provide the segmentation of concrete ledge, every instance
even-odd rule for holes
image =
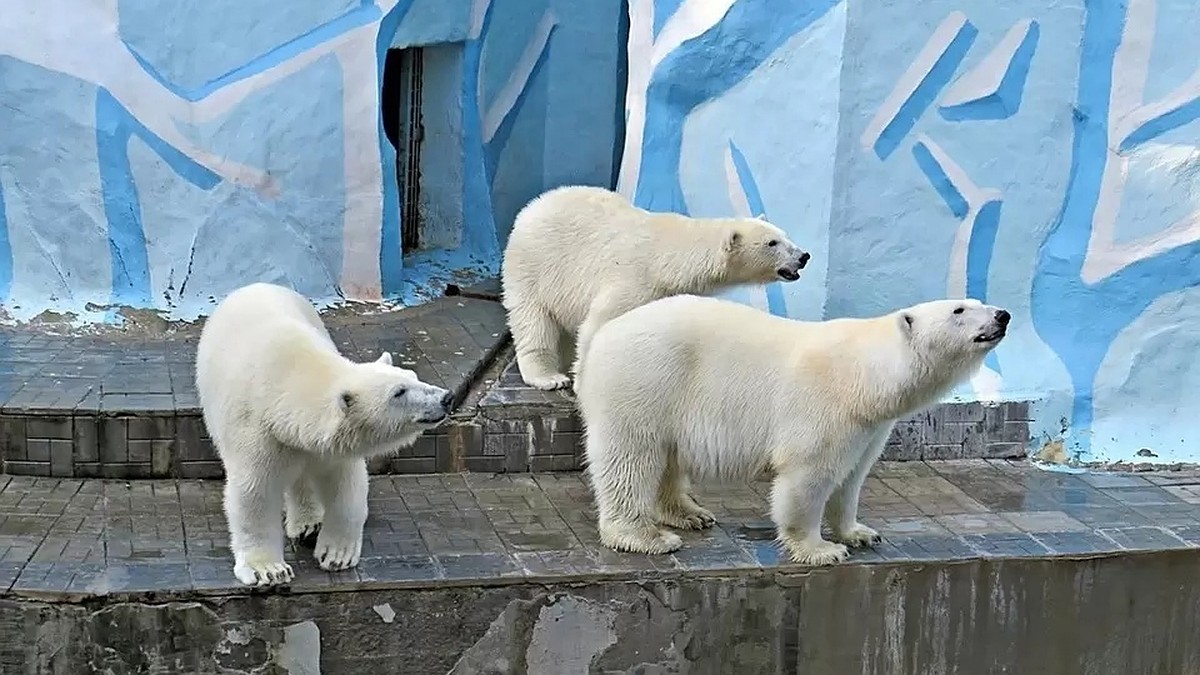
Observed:
[[[272,672],[339,674],[383,673],[475,675],[658,672],[776,675],[803,673],[1038,673],[1174,675],[1200,669],[1200,586],[1194,583],[1200,551],[1185,550],[1098,557],[1042,559],[979,559],[959,562],[852,565],[824,569],[570,581],[561,579],[430,589],[370,590],[162,602],[112,602],[93,606],[21,600],[0,600],[0,671],[5,673],[164,672],[203,675]]]

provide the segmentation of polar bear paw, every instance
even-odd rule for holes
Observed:
[[[716,524],[716,519],[714,513],[692,502],[683,501],[673,504],[663,509],[662,523],[667,526],[685,530],[698,530],[710,528]]]
[[[880,534],[871,527],[856,522],[853,526],[843,532],[834,531],[831,538],[835,541],[846,545],[851,548],[871,547],[874,546],[882,541]]]
[[[849,555],[849,550],[844,544],[821,540],[810,542],[792,537],[784,536],[780,540],[793,562],[804,565],[819,566],[831,565],[844,561]]]
[[[269,560],[264,557],[257,558],[250,556],[246,560],[235,563],[234,574],[241,583],[248,586],[271,586],[289,584],[294,578],[293,568],[287,563],[281,560]]]
[[[615,551],[654,554],[663,554],[675,551],[682,547],[683,541],[677,534],[648,525],[639,525],[635,526],[609,526],[600,528],[600,535],[601,543]]]
[[[560,373],[548,373],[543,375],[534,375],[526,377],[526,383],[537,389],[551,391],[565,389],[571,386],[571,380],[568,375]]]
[[[329,571],[340,571],[349,569],[358,565],[360,559],[362,543],[361,537],[355,538],[341,538],[328,535],[328,531],[322,531],[314,550],[314,558],[322,569]]]
[[[322,523],[321,515],[314,512],[302,512],[294,515],[289,513],[285,519],[285,530],[288,538],[308,546],[314,545],[315,539],[319,534]]]

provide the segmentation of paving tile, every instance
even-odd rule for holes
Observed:
[[[1111,539],[1124,549],[1135,550],[1164,549],[1171,549],[1195,546],[1168,529],[1148,526],[1138,527],[1108,528],[1100,528],[1097,532]]]
[[[979,534],[1015,533],[1020,531],[1017,525],[1002,516],[992,513],[973,513],[942,516],[935,518],[936,522],[944,527],[952,533],[958,535]]]
[[[1055,554],[1083,554],[1109,552],[1118,549],[1118,545],[1111,539],[1090,529],[1082,531],[1052,532],[1033,533],[1031,536]]]
[[[1027,511],[1025,512],[1004,512],[997,514],[1024,532],[1065,532],[1088,531],[1092,529],[1061,511]]]
[[[1025,557],[1045,555],[1050,553],[1050,549],[1040,541],[1025,533],[986,533],[963,535],[963,540],[973,549],[984,557]]]

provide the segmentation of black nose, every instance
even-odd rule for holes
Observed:
[[[1009,323],[1011,318],[1011,314],[1005,310],[998,310],[995,315],[996,321],[1003,326],[1007,326]]]
[[[807,252],[802,252],[799,258],[799,266],[802,270],[805,267],[811,258],[811,255]]]
[[[452,392],[447,392],[441,399],[440,403],[441,403],[442,408],[448,412],[450,411],[453,405],[454,400],[454,396]]]

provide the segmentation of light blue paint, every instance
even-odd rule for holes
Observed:
[[[8,298],[11,291],[13,276],[13,262],[11,246],[9,239],[9,233],[3,185],[0,183],[0,298]]]
[[[1121,151],[1126,152],[1142,144],[1155,139],[1168,132],[1191,123],[1200,119],[1200,97],[1190,101],[1146,122],[1129,134],[1121,145]]]
[[[117,304],[143,306],[152,304],[149,264],[137,190],[132,178],[128,156],[130,136],[136,135],[149,145],[184,179],[203,189],[212,189],[219,181],[218,177],[154,135],[132,116],[105,90],[101,88],[96,99],[97,146],[104,206],[109,228],[109,241],[112,260],[112,303]]]
[[[773,222],[813,256],[799,281],[778,286],[790,317],[817,321],[824,316],[829,264],[829,227],[834,191],[838,138],[840,85],[848,6],[843,2],[794,35],[723,95],[694,109],[683,123],[679,178],[689,214],[702,217],[723,217],[733,214],[732,192],[740,188],[735,173],[732,187],[729,179],[730,140],[754,168],[754,181],[761,201]],[[762,289],[738,289],[721,297],[764,306]]]
[[[752,216],[769,218],[752,172],[744,156],[735,143],[731,140],[728,145],[741,188],[746,197],[747,203]],[[768,310],[772,315],[781,316],[787,316],[787,309],[780,283],[776,282],[766,285],[765,291],[768,304]]]
[[[656,39],[660,32],[669,19],[679,8],[683,4],[684,0],[655,0],[653,4],[654,13],[653,22],[653,34]]]
[[[689,113],[701,104],[719,97],[744,78],[789,38],[817,20],[837,4],[836,0],[795,0],[772,7],[771,20],[763,21],[762,6],[748,2],[735,3],[719,23],[694,39],[685,42],[657,66],[648,91],[644,135],[645,143],[634,200],[639,206],[654,211],[674,211],[686,213],[687,208],[678,175],[684,120]],[[730,37],[752,33],[756,39],[729,41]]]
[[[1034,21],[1007,65],[1005,73],[995,91],[985,97],[953,106],[940,106],[939,111],[943,118],[953,121],[1006,119],[1013,116],[1019,111],[1033,57],[1036,51],[1040,30],[1038,23]]]
[[[444,45],[451,43],[460,43],[467,40],[470,26],[470,14],[473,0],[414,0],[404,19],[400,24],[392,40],[391,48],[403,48],[415,46]]]
[[[382,170],[383,209],[381,227],[380,269],[382,294],[386,298],[395,298],[401,292],[404,272],[400,217],[399,213],[400,199],[396,169],[396,152],[388,140],[383,128],[382,116],[376,112],[378,127],[378,139]],[[376,43],[377,69],[375,83],[377,90],[382,89],[383,71],[387,51],[399,26],[414,0],[400,0],[380,22]]]
[[[481,107],[478,98],[482,41],[490,32],[491,17],[496,8],[490,3],[482,21],[480,38],[468,41],[464,46],[463,67],[463,127],[465,135],[463,143],[464,180],[463,211],[464,232],[473,243],[481,246],[480,237],[487,238],[488,233],[495,241],[497,229],[493,213],[490,180],[487,174],[481,127]]]
[[[281,43],[265,49],[260,55],[254,56],[223,73],[197,86],[189,87],[181,86],[162,72],[132,44],[125,42],[131,53],[149,74],[165,88],[185,100],[198,101],[231,84],[263,72],[292,59],[315,46],[325,43],[351,30],[379,20],[380,10],[371,0],[357,0],[357,6],[332,19]],[[154,12],[151,18],[146,18],[147,41],[153,36],[155,49],[169,58],[175,43],[162,41],[162,12]],[[258,33],[262,26],[278,25],[279,6],[271,2],[273,9],[267,16],[249,16],[254,25],[245,29],[250,34]],[[198,24],[177,24],[176,29],[184,28],[192,36],[206,35],[204,28],[207,20]],[[212,18],[222,22],[232,16],[248,16],[241,10],[245,6],[239,2],[234,10],[227,13],[217,13]],[[212,44],[197,46],[201,54],[208,55],[212,49]],[[131,8],[147,6],[124,0]],[[209,5],[209,11],[218,9]],[[198,52],[183,52],[192,55]]]
[[[968,21],[961,26],[949,44],[917,86],[884,127],[874,145],[874,151],[880,159],[887,159],[898,147],[915,125],[917,121],[934,101],[942,90],[951,80],[958,67],[969,51],[978,33],[978,29]]]
[[[487,174],[489,178],[489,183],[493,183],[496,175],[496,169],[504,148],[508,145],[516,120],[531,92],[535,88],[541,74],[545,67],[554,38],[554,29],[552,29],[549,38],[539,53],[528,81],[525,88],[521,91],[512,107],[505,111],[500,124],[492,140],[484,145]],[[507,237],[507,229],[502,236]]]
[[[1100,194],[1101,177],[1108,155],[1109,102],[1112,89],[1112,68],[1124,21],[1124,8],[1101,0],[1089,0],[1082,42],[1072,170],[1061,213],[1040,249],[1039,264],[1032,291],[1033,316],[1039,335],[1060,354],[1071,354],[1066,363],[1074,390],[1071,420],[1071,448],[1081,457],[1088,457],[1092,448],[1095,385],[1098,369],[1118,333],[1131,323],[1160,296],[1200,284],[1200,241],[1184,245],[1134,263],[1097,283],[1083,284],[1080,275],[1092,220]]]
[[[966,217],[969,207],[967,200],[957,188],[924,142],[918,141],[913,146],[912,152],[918,166],[941,197],[954,216],[960,219]]]

